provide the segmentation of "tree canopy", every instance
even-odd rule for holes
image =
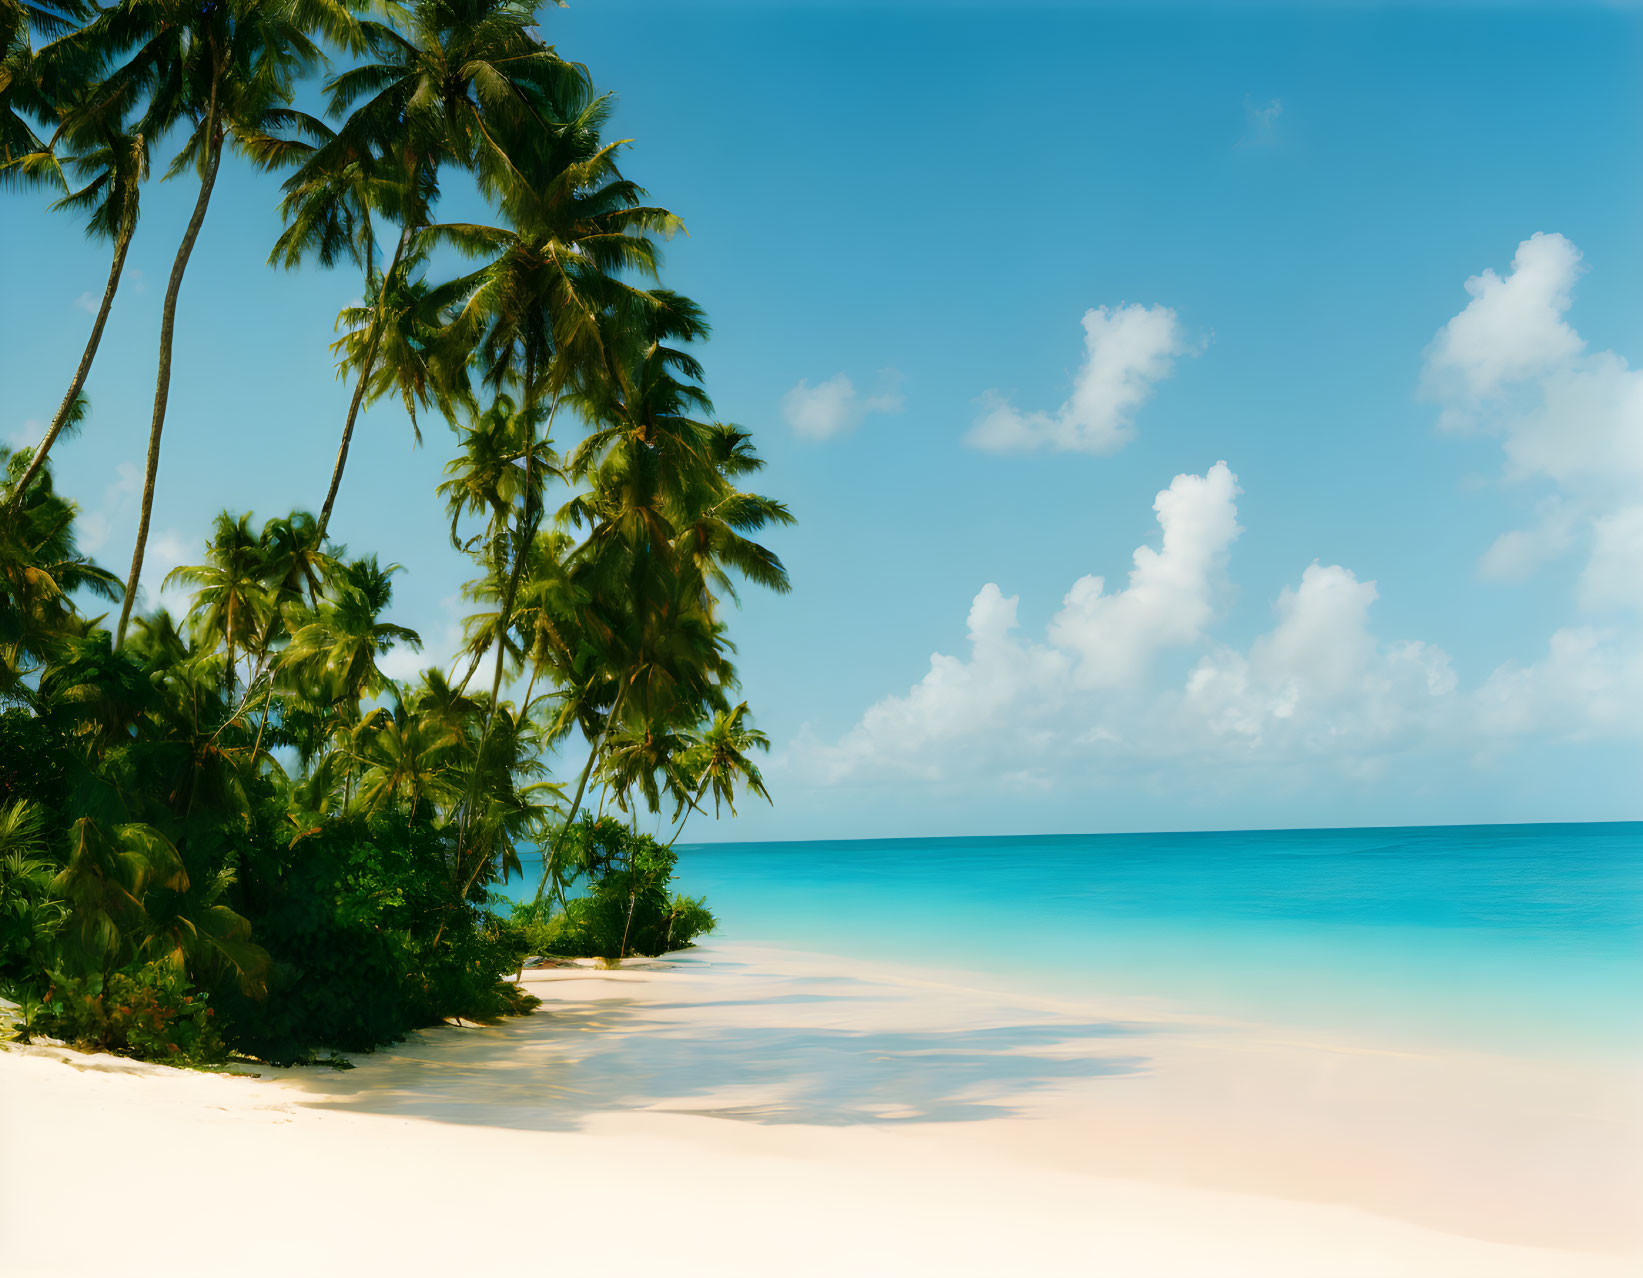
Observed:
[[[670,894],[674,852],[643,829],[768,793],[751,755],[768,747],[738,689],[725,605],[743,584],[787,591],[786,569],[759,537],[793,518],[783,503],[743,487],[761,466],[749,431],[717,418],[695,350],[710,332],[701,306],[661,284],[662,244],[681,224],[621,171],[622,144],[604,138],[612,99],[545,41],[532,9],[498,0],[426,0],[369,10],[348,0],[124,0],[106,7],[0,2],[0,174],[7,197],[41,187],[114,251],[109,283],[79,367],[38,447],[0,451],[0,988],[23,1005],[25,1024],[137,1054],[208,1060],[228,1049],[291,1060],[323,1047],[365,1049],[434,1019],[521,1011],[530,1000],[504,978],[530,949],[622,956],[681,944],[714,921],[701,902]],[[341,312],[333,355],[353,387],[336,457],[315,457],[312,487],[281,514],[222,511],[197,559],[166,578],[191,595],[182,616],[144,608],[139,592],[170,379],[190,366],[172,339],[186,271],[223,157],[289,174],[271,195],[284,221],[269,262],[358,269],[364,301]],[[139,531],[125,582],[79,549],[75,504],[54,487],[50,451],[98,424],[85,393],[137,220],[150,157],[199,187],[166,292]],[[366,408],[386,396],[450,426],[449,460],[438,492],[454,544],[473,564],[464,642],[407,681],[390,655],[421,651],[421,638],[391,616],[398,565],[351,553],[331,533],[359,515],[342,484],[351,438]],[[441,223],[441,193],[452,180],[471,184],[491,207],[487,222]],[[495,893],[539,858],[534,904],[509,913]],[[298,85],[322,74],[327,121],[295,109]],[[612,816],[584,811],[592,792]]]

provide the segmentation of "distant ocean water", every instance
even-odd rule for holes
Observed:
[[[1188,1010],[1421,1043],[1434,1042],[1551,1056],[1643,1057],[1643,823],[1037,836],[681,845],[678,881],[683,891],[705,895],[722,923],[714,937],[974,972],[984,981],[1026,979],[1045,992],[1066,995],[1137,995],[1162,999]]]

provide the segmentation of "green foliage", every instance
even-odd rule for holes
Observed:
[[[154,962],[103,976],[71,977],[56,973],[34,1018],[33,1028],[85,1048],[156,1059],[175,1064],[213,1064],[226,1060],[227,1050],[213,1023],[214,1013],[205,995],[191,988],[185,975],[170,963]]]
[[[68,917],[68,908],[53,890],[54,866],[36,855],[41,849],[43,820],[39,808],[23,799],[0,811],[0,981],[45,971],[55,953],[56,941]]]
[[[693,347],[709,334],[702,308],[659,283],[660,243],[680,225],[619,168],[622,146],[603,137],[612,102],[544,40],[536,11],[508,0],[416,0],[371,11],[350,5],[114,0],[105,5],[38,8],[0,44],[0,186],[44,185],[115,250],[103,302],[72,383],[37,448],[0,451],[0,992],[76,1041],[168,1059],[212,1060],[225,1049],[296,1061],[323,1049],[366,1050],[442,1018],[485,1019],[528,1009],[532,999],[503,978],[528,951],[620,957],[684,946],[715,922],[701,901],[672,894],[672,848],[612,820],[576,820],[591,787],[624,816],[734,810],[737,791],[769,797],[748,755],[769,745],[740,702],[722,605],[741,581],[784,592],[786,569],[754,536],[792,521],[786,506],[742,487],[762,465],[745,430],[716,419]],[[77,547],[74,504],[56,492],[48,457],[85,418],[84,386],[136,224],[152,146],[163,173],[200,179],[167,294],[140,529],[150,526],[170,370],[180,283],[225,153],[266,170],[291,165],[272,262],[357,265],[365,303],[343,313],[335,353],[354,390],[324,496],[318,516],[221,513],[197,563],[176,568],[166,583],[195,591],[185,615],[135,611],[146,533],[139,533],[127,587]],[[459,438],[440,486],[453,542],[474,564],[464,595],[476,606],[453,664],[400,683],[386,658],[421,645],[392,615],[396,566],[349,555],[326,537],[357,415],[385,395],[444,416]],[[537,904],[504,918],[484,904],[527,845],[548,849]],[[487,220],[443,225],[434,220],[444,182],[460,174],[490,206]],[[331,52],[344,64],[324,82],[331,125],[294,110],[301,84]],[[548,776],[549,759],[576,734],[588,750],[573,787]],[[468,273],[438,278],[451,247],[474,261]],[[112,634],[99,609],[119,605]]]
[[[658,952],[666,952],[691,946],[697,937],[708,934],[716,928],[718,920],[707,906],[705,898],[674,895],[670,899],[665,931],[664,944]]]
[[[452,903],[447,879],[427,873],[450,858],[450,838],[429,820],[410,821],[396,812],[373,816],[347,815],[320,825],[293,843],[273,842],[258,849],[242,868],[256,898],[257,937],[271,959],[268,994],[259,1000],[231,990],[221,999],[227,1031],[237,1046],[257,1056],[283,1061],[302,1059],[315,1045],[360,1052],[402,1036],[408,1029],[450,1017],[483,1020],[522,1010],[525,996],[498,976],[515,968],[525,949],[519,933],[473,902]]]
[[[516,905],[511,920],[523,930],[530,954],[618,959],[631,955],[651,956],[685,948],[717,924],[702,899],[676,895],[669,891],[677,854],[648,835],[635,832],[612,818],[584,818],[567,832],[563,844],[586,888],[582,894],[565,898],[557,911],[550,900]]]

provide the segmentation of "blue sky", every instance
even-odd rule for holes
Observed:
[[[1643,239],[1643,21],[1630,9],[887,6],[585,3],[544,16],[550,39],[620,97],[614,130],[635,140],[626,167],[690,227],[668,250],[667,280],[707,306],[716,329],[704,358],[719,413],[757,431],[769,492],[790,501],[801,522],[774,539],[797,583],[787,598],[749,596],[734,625],[748,699],[776,746],[767,770],[778,804],[689,837],[763,838],[1639,817],[1643,704],[1643,390]],[[273,181],[227,164],[182,297],[151,573],[191,558],[215,510],[318,506],[348,393],[330,372],[331,320],[359,289],[349,272],[277,274],[262,264],[276,231]],[[99,556],[122,573],[129,556],[163,281],[193,194],[187,180],[154,186],[93,380],[91,424],[60,453],[59,482],[84,505]],[[32,441],[69,377],[107,268],[102,249],[27,198],[0,202],[7,261],[0,321],[1,434]],[[435,421],[416,452],[403,413],[383,403],[364,422],[332,531],[404,564],[398,614],[444,656],[465,565],[447,547],[433,488],[453,437]],[[1131,584],[1137,547],[1161,548],[1154,498],[1174,491],[1172,544]],[[973,436],[995,414],[992,449]]]

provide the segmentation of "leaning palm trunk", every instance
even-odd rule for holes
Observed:
[[[411,235],[411,229],[408,225],[402,232],[380,287],[377,307],[364,359],[356,378],[356,383],[345,422],[329,488],[317,520],[317,539],[322,544],[338,493],[351,446],[351,439],[376,360],[385,324],[385,308],[388,285],[402,257]]]
[[[625,685],[619,690],[597,741],[594,745],[580,778],[569,812],[552,846],[543,858],[543,874],[533,898],[532,906],[540,904],[547,888],[552,866],[580,807],[586,786],[611,730],[617,719],[626,690]],[[566,906],[562,889],[556,885],[562,909]],[[521,981],[524,968],[522,960],[516,976],[516,982]]]
[[[624,961],[626,956],[626,948],[636,907],[639,884],[636,867],[637,833],[637,811],[635,806],[632,810],[632,818],[630,828],[635,836],[629,847],[630,901],[621,942],[619,948],[618,963]]]
[[[196,203],[174,261],[164,302],[155,396],[146,463],[145,478],[138,530],[115,639],[115,648],[123,645],[143,565],[153,503],[161,440],[169,392],[176,306],[182,280],[208,207],[220,163],[223,144],[217,110],[217,84],[213,80],[204,129],[208,155]]]
[[[66,424],[84,385],[99,347],[104,328],[116,293],[135,227],[124,227],[118,236],[110,272],[101,303],[85,348],[71,383],[49,427],[14,490],[8,508],[8,514],[18,508],[29,485],[44,464],[53,445]]]
[[[686,808],[677,828],[666,847],[670,850],[676,843],[687,823],[690,814],[698,809],[698,805],[709,784],[709,780],[705,779],[701,784]]]
[[[546,890],[551,866],[578,811],[592,771],[602,752],[607,739],[618,717],[626,690],[625,684],[619,691],[597,741],[592,750],[580,778],[569,812],[544,864],[543,874],[532,903],[539,904]]]
[[[496,655],[490,701],[482,728],[459,828],[459,846],[476,800],[485,751],[497,709],[506,656],[506,636],[516,595],[532,540],[538,512],[533,509],[535,443],[534,427],[529,416],[532,403],[530,387],[535,367],[528,362],[526,372],[525,412],[528,434],[526,442],[524,477],[525,488],[524,507],[520,517],[519,537],[500,605],[496,635]],[[478,872],[477,866],[463,890],[464,899]]]

